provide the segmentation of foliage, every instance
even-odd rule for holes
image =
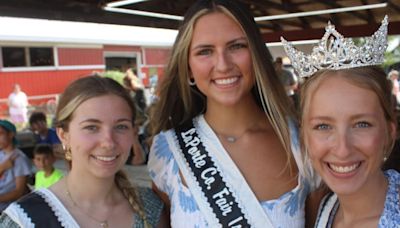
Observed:
[[[107,77],[115,80],[122,85],[123,85],[123,79],[125,75],[125,74],[119,71],[115,71],[109,70],[111,71],[106,71],[103,73],[102,74],[103,77]]]

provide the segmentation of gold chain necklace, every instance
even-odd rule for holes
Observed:
[[[102,221],[103,220],[99,220],[91,215],[87,213],[74,201],[68,187],[67,179],[65,182],[66,184],[66,193],[68,197],[72,203],[74,207],[78,208],[81,212],[90,218],[94,221],[95,221],[99,224],[101,228],[107,228],[109,227],[107,219]]]

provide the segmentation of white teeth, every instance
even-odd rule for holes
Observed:
[[[329,164],[329,167],[336,172],[341,173],[347,173],[355,170],[355,169],[359,167],[360,163],[355,163],[357,164],[354,164],[350,166],[338,166],[331,164]]]
[[[106,161],[106,162],[111,161],[117,158],[116,157],[116,156],[109,157],[101,156],[95,156],[95,157],[97,160]]]
[[[222,85],[226,85],[231,84],[237,81],[238,79],[238,77],[231,77],[233,78],[220,79],[216,79],[215,82],[217,84]]]

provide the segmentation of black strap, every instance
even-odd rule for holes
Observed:
[[[177,137],[184,156],[196,180],[201,188],[220,224],[224,227],[250,227],[249,223],[241,209],[239,207],[237,201],[233,195],[231,190],[227,186],[215,164],[212,160],[201,141],[192,122],[191,121],[181,126],[176,129],[176,135]]]
[[[35,192],[33,192],[16,201],[25,212],[31,220],[35,227],[45,227],[58,228],[62,228],[61,224],[58,220],[54,212],[41,195]]]

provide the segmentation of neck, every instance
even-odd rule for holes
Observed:
[[[230,106],[220,106],[222,105],[208,103],[206,112],[204,116],[207,122],[216,132],[224,135],[239,136],[245,131],[252,127],[264,126],[268,123],[266,120],[266,116],[262,109],[256,104],[253,98],[245,100],[245,102],[241,102],[238,104]]]
[[[379,219],[384,207],[385,200],[388,187],[388,182],[383,173],[384,172],[380,172],[374,180],[370,180],[361,190],[353,194],[349,195],[338,195],[339,200],[340,204],[338,212],[336,216],[346,224],[354,224],[354,222],[359,221],[365,219],[377,217]]]
[[[73,168],[65,179],[64,177],[67,190],[70,192],[73,197],[75,202],[79,202],[79,204],[102,204],[107,201],[112,200],[117,189],[113,177],[112,179],[92,178],[88,178],[80,172],[76,172]]]
[[[45,175],[46,177],[50,176],[53,172],[54,171],[54,167],[52,167],[46,170],[44,170]]]

